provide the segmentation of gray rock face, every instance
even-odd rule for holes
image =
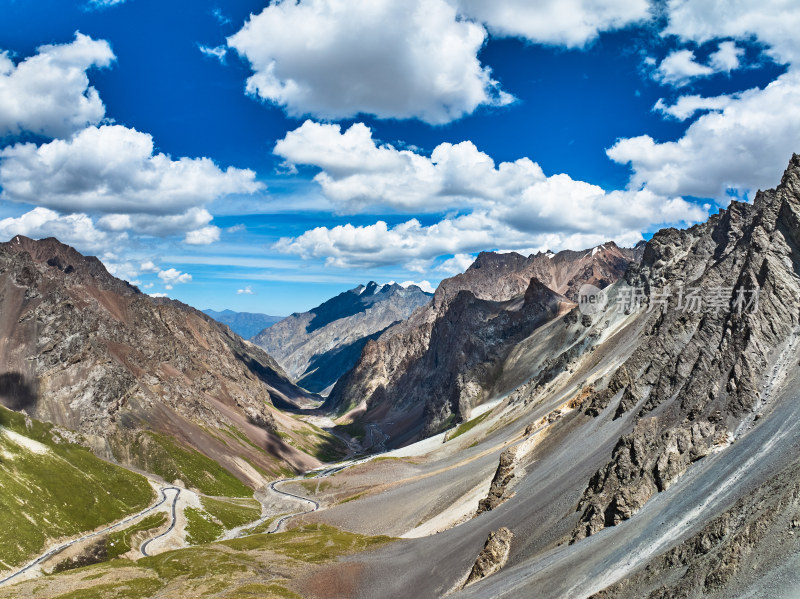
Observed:
[[[312,392],[322,392],[328,389],[355,364],[365,344],[382,333],[388,327],[407,318],[418,308],[428,303],[432,297],[416,286],[404,288],[396,284],[380,286],[371,281],[366,287],[360,286],[337,296],[306,313],[294,314],[254,336],[253,342],[263,348],[278,361],[298,384]]]
[[[109,275],[98,259],[85,257],[54,239],[35,241],[19,236],[0,246],[0,400],[3,404],[86,435],[101,455],[111,458],[111,447],[143,430],[156,430],[223,463],[235,473],[242,458],[207,431],[234,427],[251,435],[266,451],[242,447],[241,453],[264,469],[275,470],[282,459],[297,467],[319,462],[289,446],[272,433],[279,428],[275,406],[310,402],[309,396],[291,383],[278,365],[267,354],[203,314],[176,301],[150,298],[134,287]]]
[[[408,320],[390,328],[374,341],[367,343],[356,366],[336,384],[325,407],[343,414],[366,400],[366,419],[380,424],[395,446],[438,432],[452,423],[467,418],[471,409],[486,399],[486,393],[500,373],[503,361],[517,344],[533,331],[572,307],[569,296],[576,297],[581,285],[591,283],[603,287],[621,277],[635,256],[633,250],[621,250],[612,243],[593,250],[534,255],[526,258],[518,254],[482,253],[465,273],[443,281],[437,289],[432,303],[414,313]]]
[[[723,306],[692,312],[672,304],[647,316],[644,336],[630,358],[614,374],[606,388],[588,398],[583,409],[593,416],[615,401],[615,418],[635,410],[637,421],[633,430],[620,439],[607,466],[595,474],[580,503],[581,520],[574,532],[574,541],[627,519],[637,512],[653,495],[668,488],[693,463],[736,438],[752,423],[756,413],[770,401],[772,369],[777,372],[796,346],[800,319],[796,302],[800,294],[800,253],[800,157],[795,156],[778,189],[758,193],[752,206],[736,202],[704,224],[685,231],[666,230],[659,233],[647,244],[641,264],[627,273],[627,281],[643,288],[650,297],[668,285],[723,291]],[[734,306],[739,289],[751,292],[759,289],[757,309],[740,309]]]
[[[511,548],[511,542],[513,538],[513,532],[504,527],[490,533],[483,550],[479,555],[470,573],[465,585],[466,586],[483,579],[497,572],[504,567],[508,560]]]

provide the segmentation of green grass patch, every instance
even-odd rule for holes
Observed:
[[[245,535],[254,535],[263,534],[268,532],[272,525],[281,515],[269,518],[256,526],[246,529],[243,531]]]
[[[168,481],[181,480],[186,484],[199,490],[202,494],[215,496],[238,497],[252,497],[253,491],[215,461],[192,449],[181,447],[171,438],[151,431],[147,431],[137,436],[130,448],[131,456],[140,468],[158,475]]]
[[[362,492],[347,498],[338,503],[343,504],[354,501],[366,495],[366,491],[365,491],[363,492]]]
[[[237,572],[248,572],[254,567],[255,561],[247,555],[235,555],[204,547],[183,549],[167,552],[151,557],[141,559],[137,562],[137,566],[153,570],[163,579],[170,581],[180,577],[186,577],[190,579],[197,579],[221,576]]]
[[[312,563],[319,563],[332,560],[344,554],[362,551],[388,543],[394,539],[384,536],[372,537],[339,530],[325,524],[309,524],[286,532],[267,535],[256,535],[222,542],[221,544],[238,551],[264,549],[276,552],[301,562]]]
[[[90,588],[73,591],[56,597],[54,599],[144,599],[150,597],[163,587],[163,583],[156,579],[150,578],[136,578],[120,583],[99,585]]]
[[[336,425],[333,430],[339,432],[346,434],[352,438],[362,442],[366,435],[366,430],[363,423],[357,421],[348,424]]]
[[[184,511],[187,520],[186,533],[187,533],[186,540],[191,545],[197,545],[210,543],[216,540],[225,528],[220,524],[209,514],[204,511],[195,508],[187,507]]]
[[[261,506],[259,502],[253,499],[240,499],[222,500],[203,497],[201,502],[205,511],[216,519],[224,528],[229,529],[238,527],[258,519],[261,515]]]
[[[132,538],[136,533],[156,529],[164,525],[168,519],[167,514],[161,512],[149,515],[139,522],[130,527],[120,531],[116,531],[108,535],[106,542],[107,553],[108,559],[114,559],[130,551],[132,548],[131,544]]]
[[[91,530],[143,509],[155,499],[155,493],[144,477],[99,459],[84,447],[68,443],[57,436],[51,425],[31,420],[28,428],[23,415],[0,407],[0,426],[44,445],[46,452],[39,454],[19,446],[7,434],[0,434],[0,512],[3,524],[0,528],[0,560],[10,565],[19,565],[43,551],[50,540]]]
[[[458,426],[458,427],[453,434],[449,436],[448,441],[450,441],[468,432],[485,420],[491,412],[487,412],[473,419]]]

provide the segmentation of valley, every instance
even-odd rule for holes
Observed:
[[[444,281],[427,303],[365,342],[356,362],[325,398],[299,387],[272,358],[184,305],[141,297],[61,244],[18,239],[0,247],[0,286],[4,290],[1,355],[20,373],[3,390],[0,485],[24,507],[6,506],[29,537],[0,538],[1,597],[178,597],[192,595],[212,597],[559,597],[791,596],[800,583],[792,566],[800,552],[800,382],[797,378],[800,274],[800,158],[795,155],[778,188],[758,193],[753,204],[735,202],[707,222],[685,230],[665,229],[634,251],[608,244],[580,252],[532,255],[482,254],[466,272]],[[174,349],[167,355],[103,326],[111,316],[124,328],[135,310],[138,334],[171,323],[160,339]],[[727,291],[726,301],[696,310],[657,298],[682,287]],[[132,384],[122,401],[107,385],[86,386],[98,368],[120,371]],[[86,317],[50,329],[54,306],[81,300]],[[608,306],[587,312],[579,292],[584,285],[604,286]],[[737,289],[758,293],[758,304],[736,305]],[[184,349],[184,337],[206,346],[202,359]],[[60,399],[68,392],[84,404],[80,412]],[[76,347],[72,326],[93,341]],[[639,288],[645,305],[624,303]],[[53,362],[50,352],[79,357]],[[62,507],[66,488],[73,503]]]

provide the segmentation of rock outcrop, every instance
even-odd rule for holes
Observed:
[[[512,531],[507,528],[503,527],[489,534],[488,538],[471,571],[464,586],[466,586],[483,579],[497,572],[503,568],[507,562],[510,554],[511,546],[513,535]]]

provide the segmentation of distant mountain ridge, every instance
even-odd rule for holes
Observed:
[[[296,313],[256,335],[251,341],[271,354],[299,385],[312,392],[324,392],[355,364],[365,344],[390,326],[409,317],[416,309],[430,302],[432,295],[413,285],[406,287],[396,284],[379,285],[372,280],[366,286],[362,285],[342,293],[305,313]]]
[[[230,327],[236,333],[244,339],[249,339],[283,319],[285,317],[279,316],[273,316],[261,313],[242,312],[238,312],[227,309],[220,311],[207,309],[202,311],[215,320]]]

